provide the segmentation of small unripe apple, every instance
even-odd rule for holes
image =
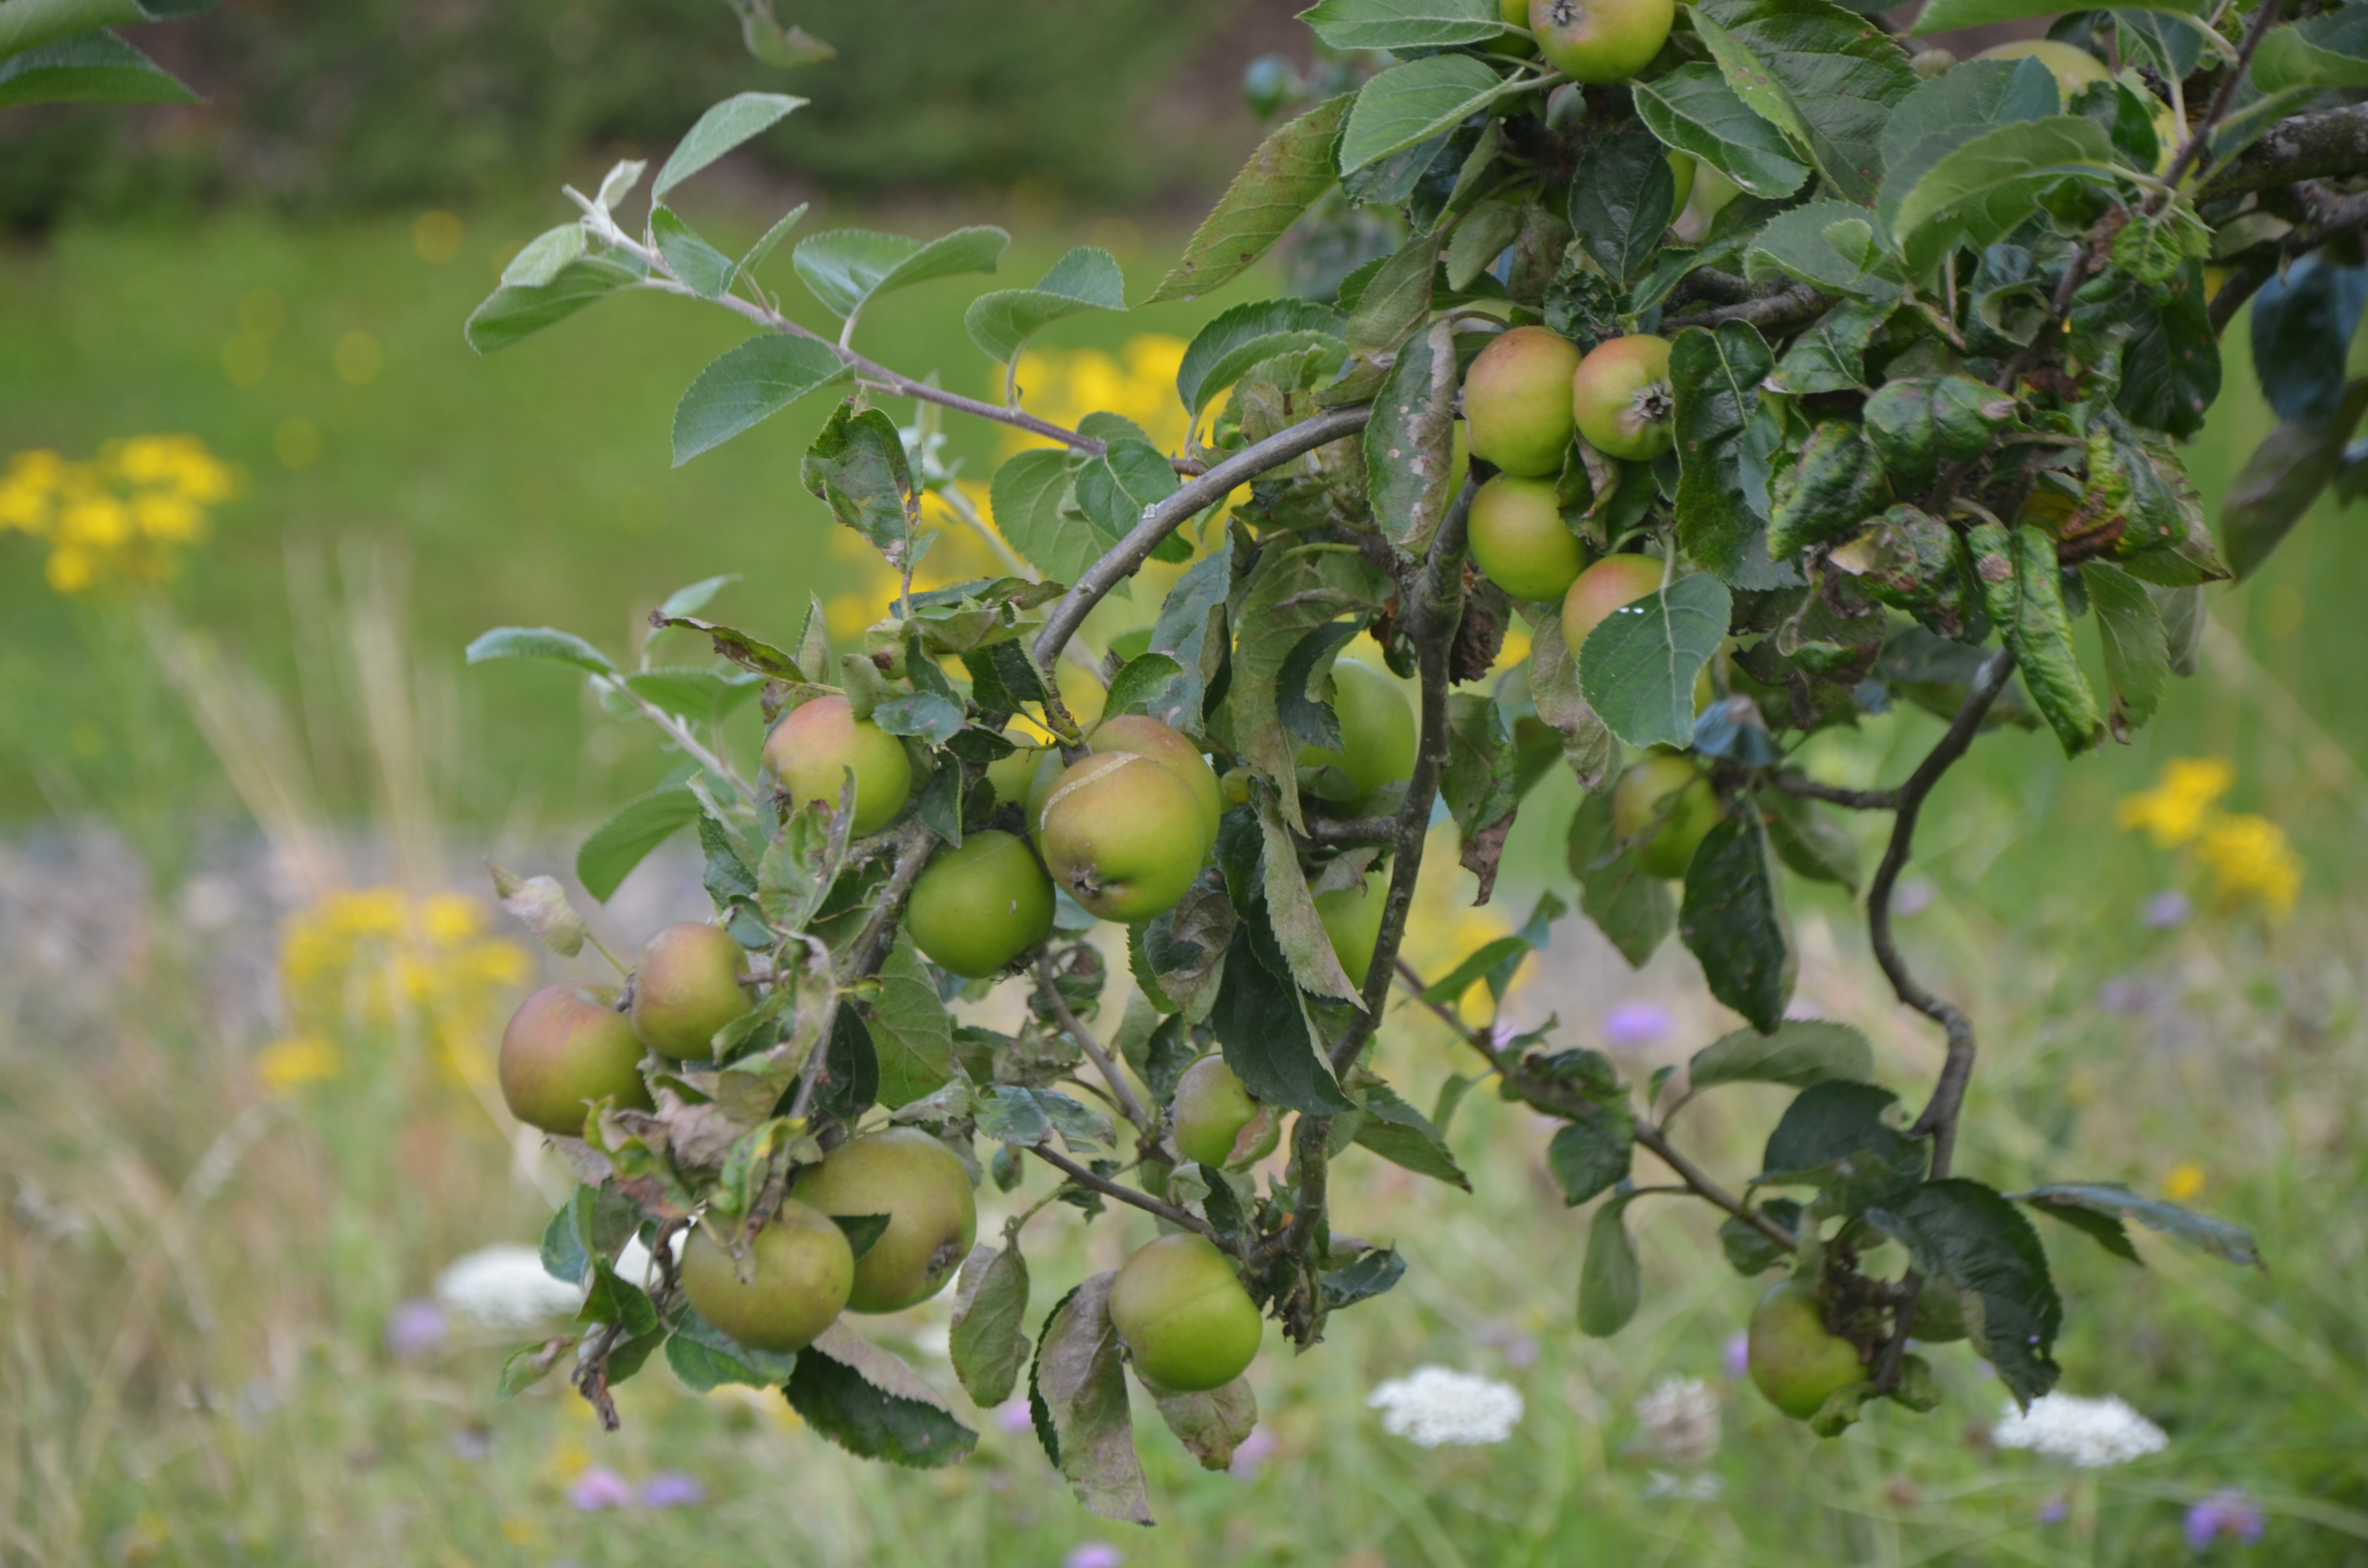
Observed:
[[[1262,1320],[1224,1253],[1197,1233],[1179,1233],[1159,1238],[1134,1253],[1119,1270],[1110,1295],[1110,1315],[1144,1381],[1162,1391],[1187,1392],[1216,1389],[1241,1376],[1255,1358],[1262,1334]]]
[[[1389,677],[1357,660],[1336,659],[1329,681],[1331,698],[1343,742],[1338,752],[1303,744],[1296,760],[1302,768],[1334,767],[1346,776],[1360,800],[1383,786],[1410,778],[1416,759],[1417,728],[1413,712],[1402,690]]]
[[[847,769],[853,769],[856,782],[851,833],[863,836],[883,826],[900,812],[911,791],[910,765],[902,744],[868,719],[856,720],[847,697],[834,694],[814,699],[783,715],[765,743],[762,759],[780,780],[794,807],[818,799],[834,807],[839,799]]]
[[[1751,1317],[1748,1335],[1748,1367],[1754,1384],[1782,1413],[1803,1421],[1814,1416],[1832,1395],[1866,1378],[1857,1346],[1827,1331],[1813,1286],[1797,1278],[1779,1282],[1761,1298]]]
[[[1508,330],[1485,347],[1467,370],[1462,393],[1470,454],[1512,474],[1549,477],[1560,473],[1574,433],[1573,414],[1567,392],[1582,359],[1575,344],[1544,327],[1532,325]]]
[[[995,975],[1015,959],[1042,943],[1050,933],[1056,911],[1053,886],[1025,841],[1001,830],[988,830],[969,834],[961,846],[939,847],[914,884],[905,910],[905,924],[922,953],[953,974],[974,979]]]
[[[1576,82],[1597,85],[1624,82],[1653,61],[1666,41],[1675,18],[1675,0],[1531,0],[1530,25],[1546,62]]]
[[[1042,808],[1040,846],[1057,883],[1083,906],[1102,918],[1131,924],[1148,920],[1174,906],[1190,888],[1210,846],[1202,804],[1181,777],[1157,762],[1133,753],[1117,752],[1088,756],[1061,773]]]
[[[1368,871],[1360,885],[1315,894],[1314,903],[1336,956],[1349,978],[1361,988],[1369,975],[1383,919],[1389,879],[1384,871]]]
[[[1561,615],[1565,644],[1572,657],[1577,658],[1591,632],[1616,609],[1660,591],[1664,563],[1656,558],[1634,554],[1615,554],[1600,560],[1578,575],[1565,597]]]
[[[1191,790],[1203,812],[1209,843],[1213,844],[1226,802],[1218,779],[1199,746],[1172,727],[1144,715],[1125,714],[1105,720],[1087,739],[1088,749],[1095,754],[1127,752],[1156,761],[1181,778]]]
[[[1672,419],[1674,404],[1668,376],[1669,341],[1656,335],[1639,334],[1607,340],[1589,352],[1580,363],[1572,381],[1573,413],[1578,434],[1600,451],[1622,461],[1651,461],[1668,452],[1673,443]]]
[[[1499,52],[1519,55],[1527,55],[1536,52],[1535,41],[1521,33],[1508,33],[1489,40],[1488,47]],[[1499,18],[1510,28],[1527,28],[1529,22],[1529,0],[1499,0]]]
[[[506,1027],[499,1049],[497,1075],[506,1103],[518,1120],[549,1132],[582,1136],[588,1103],[611,1096],[620,1108],[649,1110],[653,1104],[638,1067],[644,1051],[629,1020],[616,1010],[617,992],[611,987],[563,983],[538,990],[520,1006]]]
[[[1178,1079],[1171,1105],[1174,1146],[1184,1158],[1212,1167],[1251,1165],[1272,1152],[1279,1142],[1280,1117],[1270,1118],[1263,1134],[1235,1158],[1235,1148],[1243,1131],[1258,1119],[1262,1108],[1220,1055],[1212,1053],[1193,1062]]]
[[[1705,164],[1696,165],[1691,191],[1684,197],[1679,212],[1670,227],[1681,243],[1696,244],[1707,234],[1716,216],[1740,194],[1740,187],[1715,166]]]
[[[707,924],[683,923],[662,928],[644,944],[634,964],[631,1025],[643,1044],[662,1055],[677,1059],[704,1059],[712,1054],[713,1034],[750,1011],[753,999],[747,983],[745,949],[723,929]]]
[[[1555,485],[1551,481],[1501,473],[1479,487],[1469,511],[1469,541],[1472,557],[1486,575],[1517,599],[1538,601],[1561,599],[1586,562],[1580,541],[1563,522]]]
[[[1615,833],[1623,843],[1652,833],[1636,858],[1648,874],[1668,880],[1682,877],[1701,843],[1725,814],[1711,779],[1682,755],[1660,754],[1648,756],[1623,772],[1612,790],[1611,812]]]
[[[1016,750],[985,767],[985,776],[992,789],[995,801],[1025,807],[1030,787],[1041,762],[1052,748],[1038,746],[1032,739],[1015,731],[1006,730],[1005,738],[1014,743]]]
[[[1675,188],[1672,209],[1673,213],[1682,212],[1688,205],[1696,177],[1697,165],[1694,158],[1672,149],[1666,152],[1665,156],[1672,174]]]
[[[2037,59],[2056,76],[2065,113],[2071,112],[2070,100],[2092,83],[2112,80],[2112,73],[2105,62],[2085,50],[2060,40],[2041,39],[2015,40],[1985,49],[1972,57],[1978,60],[2017,60],[2027,57]],[[2159,149],[2155,171],[2157,175],[2167,170],[2183,137],[2180,124],[2170,105],[2146,93]]]
[[[695,1226],[682,1254],[678,1275],[687,1300],[699,1315],[744,1346],[782,1355],[803,1349],[837,1318],[848,1303],[855,1266],[850,1246],[839,1225],[803,1203],[787,1200],[752,1241],[754,1278],[741,1281],[727,1246],[713,1237],[705,1224]]]
[[[864,1314],[901,1311],[936,1295],[951,1278],[976,1239],[975,1200],[966,1171],[952,1152],[925,1132],[910,1128],[893,1128],[854,1138],[826,1154],[822,1164],[800,1171],[791,1196],[823,1214],[836,1216],[888,1215],[890,1223],[869,1251],[856,1260],[846,1310]]]

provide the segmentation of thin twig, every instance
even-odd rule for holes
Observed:
[[[1200,1233],[1227,1251],[1233,1250],[1212,1224],[1182,1208],[1110,1180],[1065,1157],[1044,1143],[1024,1145],[1030,1152],[1064,1173],[1074,1184],[1144,1210],[1182,1228]]]
[[[1156,1125],[1102,1045],[1078,1018],[1060,993],[1047,956],[1040,950],[1034,967],[1040,994],[1045,997],[1057,1020],[1093,1064],[1110,1089],[1114,1103],[1147,1142],[1156,1137]]]
[[[2193,197],[2200,203],[2274,188],[2305,179],[2351,177],[2368,166],[2368,102],[2291,117],[2279,122],[2247,148],[2201,178]]]
[[[1309,843],[1330,846],[1360,846],[1391,842],[1398,830],[1398,819],[1394,816],[1375,816],[1353,819],[1308,818],[1302,835]]]
[[[2162,178],[2166,190],[2155,205],[2157,210],[2189,169],[2206,152],[2210,135],[2226,113],[2258,47],[2276,22],[2283,0],[2263,0],[2249,22],[2234,62],[2228,67],[2202,121],[2189,134]]]
[[[718,778],[726,781],[744,801],[753,803],[759,799],[756,790],[727,761],[700,743],[682,722],[632,690],[620,676],[595,677],[608,689],[619,693],[634,705],[643,717],[665,733],[676,744]]]
[[[849,981],[874,973],[883,957],[904,902],[939,840],[936,832],[914,818],[893,835],[899,842],[896,862],[871,916],[849,949],[850,959],[845,974]]]
[[[1797,797],[1820,801],[1854,810],[1868,811],[1886,811],[1896,809],[1898,791],[1891,790],[1857,790],[1826,784],[1800,774],[1788,771],[1779,771],[1770,775],[1770,780],[1780,792]]]
[[[1804,283],[1762,298],[1752,299],[1668,320],[1661,327],[1665,333],[1692,326],[1713,327],[1724,322],[1737,321],[1765,327],[1804,321],[1823,313],[1834,304],[1832,298]]]

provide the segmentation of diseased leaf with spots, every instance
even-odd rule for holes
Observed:
[[[1144,303],[1196,299],[1224,285],[1257,263],[1290,226],[1338,180],[1335,149],[1354,97],[1345,93],[1315,107],[1266,137],[1188,243],[1184,255]]]
[[[1755,812],[1747,809],[1732,812],[1708,833],[1687,868],[1679,928],[1684,944],[1701,960],[1711,993],[1766,1035],[1782,1024],[1797,973],[1798,958],[1767,835]]]

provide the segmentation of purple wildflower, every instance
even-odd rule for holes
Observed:
[[[442,1346],[448,1335],[448,1324],[443,1311],[432,1299],[419,1298],[400,1302],[389,1314],[383,1333],[389,1352],[401,1358],[412,1358]]]
[[[636,1500],[633,1489],[622,1477],[608,1468],[594,1466],[584,1471],[567,1489],[566,1501],[579,1511],[591,1512],[631,1506]]]
[[[1739,1381],[1748,1375],[1748,1335],[1738,1331],[1726,1340],[1722,1349],[1722,1365],[1726,1375],[1732,1380]]]
[[[2265,1511],[2241,1490],[2231,1489],[2219,1492],[2192,1505],[2186,1515],[2183,1530],[2190,1549],[2200,1553],[2223,1539],[2247,1545],[2258,1543],[2266,1529]]]
[[[1004,1432],[1014,1435],[1025,1435],[1033,1431],[1033,1420],[1030,1402],[1024,1398],[1015,1398],[996,1408],[995,1415],[998,1426]]]
[[[1614,1005],[1605,1016],[1604,1028],[1607,1043],[1616,1048],[1640,1048],[1656,1043],[1668,1037],[1673,1026],[1669,1012],[1659,1004],[1650,1001],[1629,1001]]]
[[[1254,1479],[1258,1472],[1263,1461],[1273,1454],[1278,1445],[1270,1431],[1263,1426],[1256,1426],[1235,1449],[1228,1469],[1231,1476],[1245,1481]]]
[[[2192,915],[2192,900],[2182,892],[2174,889],[2162,892],[2150,898],[2145,905],[2141,915],[2142,923],[2150,929],[2168,930],[2184,924]]]
[[[1116,1546],[1102,1541],[1088,1541],[1073,1549],[1063,1558],[1063,1568],[1119,1568],[1123,1562],[1123,1555]]]
[[[704,1485],[696,1478],[681,1471],[663,1471],[652,1475],[643,1483],[638,1499],[643,1507],[654,1509],[694,1506],[703,1502],[706,1494]]]
[[[2069,1500],[2064,1494],[2058,1493],[2047,1498],[2041,1504],[2037,1513],[2038,1521],[2044,1525],[2061,1524],[2068,1517],[2070,1509]]]
[[[1901,883],[1895,890],[1892,900],[1892,913],[1897,918],[1909,918],[1921,914],[1934,902],[1935,891],[1933,883],[1918,877]]]

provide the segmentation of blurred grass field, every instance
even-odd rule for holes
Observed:
[[[195,433],[249,479],[168,592],[176,621],[208,642],[150,643],[136,617],[51,592],[33,540],[0,536],[0,1127],[15,1200],[0,1228],[0,1562],[1051,1564],[1105,1541],[1129,1564],[2157,1563],[2188,1561],[2184,1510],[2232,1487],[2265,1513],[2264,1537],[2205,1549],[2332,1564],[2368,1562],[2368,1246],[2362,919],[2351,889],[2368,807],[2368,627],[2351,607],[2368,559],[2352,519],[2322,508],[2257,582],[2213,596],[2217,634],[2138,744],[2066,767],[2044,734],[1987,742],[1936,797],[1914,873],[1927,904],[1905,928],[1916,960],[1974,1008],[1987,1047],[1964,1167],[2003,1187],[2090,1176],[2173,1192],[2259,1231],[2271,1271],[2242,1275],[2146,1235],[2141,1272],[2063,1231],[2047,1236],[2072,1312],[2066,1388],[2123,1396],[2170,1434],[2163,1455],[2084,1476],[1990,1445],[2002,1391],[1962,1347],[1937,1353],[1948,1402],[1929,1418],[1888,1411],[1829,1445],[1773,1415],[1722,1363],[1751,1300],[1699,1213],[1648,1216],[1646,1310],[1617,1340],[1582,1341],[1570,1324],[1584,1221],[1563,1210],[1526,1114],[1474,1096],[1452,1139],[1479,1188],[1470,1199],[1366,1160],[1343,1170],[1341,1228],[1401,1244],[1413,1267],[1396,1293],[1339,1316],[1319,1352],[1269,1350],[1253,1374],[1272,1445],[1253,1477],[1200,1474],[1147,1413],[1140,1429],[1161,1529],[1121,1535],[1078,1512],[1028,1437],[985,1412],[971,1465],[922,1476],[860,1466],[791,1422],[778,1399],[690,1396],[655,1369],[621,1392],[626,1432],[605,1437],[562,1384],[495,1402],[504,1337],[450,1323],[434,1346],[389,1335],[453,1258],[539,1233],[556,1175],[482,1094],[514,933],[487,923],[451,938],[495,977],[467,995],[422,981],[416,937],[359,942],[314,1005],[294,996],[281,932],[332,886],[478,893],[477,853],[555,870],[580,830],[664,767],[551,667],[461,665],[465,641],[492,624],[563,624],[622,651],[652,603],[685,582],[741,571],[712,613],[786,640],[806,606],[873,583],[796,478],[820,401],[677,472],[665,436],[679,389],[737,335],[719,315],[670,301],[619,300],[496,359],[472,356],[458,324],[552,210],[469,213],[453,234],[407,217],[308,227],[240,215],[186,229],[68,228],[41,249],[0,253],[0,454],[160,430]],[[2116,806],[2175,756],[2232,761],[2230,806],[2279,823],[2306,862],[2299,911],[2283,925],[2215,911],[2183,860],[2114,825]],[[1725,1031],[1681,953],[1632,976],[1573,925],[1510,1003],[1524,1022],[1559,1015],[1568,1042],[1611,1046],[1633,1082]],[[1938,1061],[1930,1034],[1890,1003],[1839,893],[1803,900],[1804,1001],[1875,1036],[1887,1082],[1914,1096]],[[1365,1395],[1425,1361],[1489,1374],[1521,1390],[1527,1415],[1502,1446],[1425,1450],[1383,1434]],[[1459,874],[1432,880],[1418,950],[1441,969],[1554,881],[1570,796],[1545,790],[1523,810],[1497,911],[1460,912]],[[905,295],[861,338],[875,358],[982,392],[989,373],[958,328],[970,284]],[[1665,1376],[1702,1377],[1720,1396],[1723,1444],[1700,1474],[1653,1452],[1634,1409]],[[1050,217],[1028,222],[995,285],[1025,284],[1070,243],[1107,244],[1144,292],[1177,236]],[[1053,1210],[1030,1222],[1039,1311],[1148,1229]],[[1683,1139],[1731,1179],[1749,1172],[1782,1097],[1730,1089],[1687,1112]],[[2267,424],[2238,340],[2195,469],[2213,502]],[[1904,714],[1819,744],[1818,766],[1854,781],[1900,776],[1937,726]],[[590,1470],[694,1475],[717,1507],[583,1510],[569,1500]],[[1384,1030],[1384,1066],[1418,1104],[1469,1062],[1440,1028],[1403,1013]],[[1054,346],[1117,350],[1140,333],[1183,335],[1226,299],[1053,328]],[[662,858],[596,923],[628,947],[696,885]],[[942,1302],[882,1326],[946,1390]],[[814,215],[927,234],[996,212]],[[2172,930],[2141,918],[2150,896],[2183,885],[2201,910]],[[953,422],[952,449],[984,479],[994,435]],[[769,215],[695,211],[723,241],[752,234]],[[156,670],[154,646],[192,658],[177,686]]]

